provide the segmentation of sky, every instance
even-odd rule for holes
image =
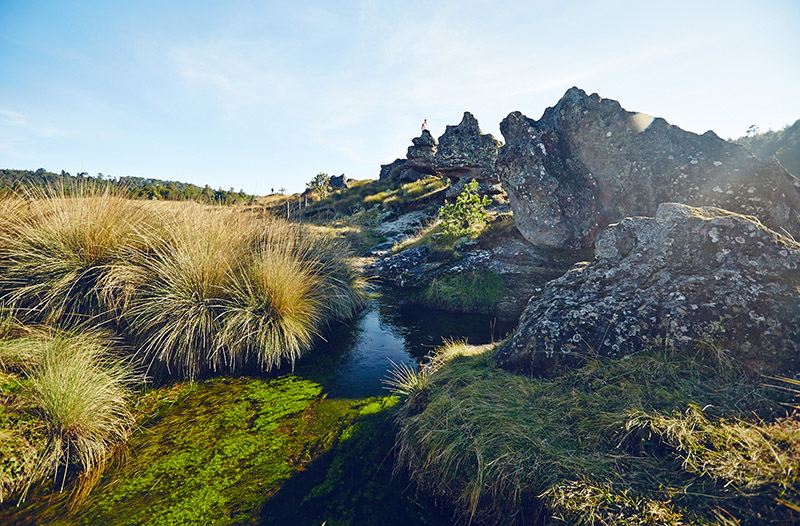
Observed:
[[[536,120],[572,86],[619,101],[625,109],[652,114],[690,131],[702,133],[710,129],[725,139],[743,136],[750,125],[778,130],[800,118],[800,2],[796,0],[546,1],[302,1],[92,1],[0,0],[0,168],[98,173],[182,181],[262,195],[281,188],[297,193],[318,172],[358,179],[377,179],[381,165],[403,157],[425,118],[435,138],[470,110],[484,131],[502,140],[498,123],[515,110]]]

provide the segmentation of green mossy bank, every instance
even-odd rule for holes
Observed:
[[[294,374],[271,379],[239,378],[217,378],[193,384],[177,384],[150,392],[139,401],[141,426],[130,439],[127,453],[114,461],[92,493],[78,504],[70,492],[52,494],[52,486],[48,481],[32,490],[27,501],[19,507],[7,503],[0,510],[1,525],[135,525],[214,524],[218,525],[301,524],[449,524],[445,518],[417,504],[402,477],[393,477],[393,431],[391,422],[397,397],[380,397],[361,400],[332,400],[323,395],[322,385]]]

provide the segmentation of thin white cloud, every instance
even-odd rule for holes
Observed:
[[[50,125],[44,125],[32,124],[28,115],[16,111],[5,109],[0,109],[0,127],[9,127],[20,128],[34,133],[34,134],[45,138],[70,135],[65,131]]]

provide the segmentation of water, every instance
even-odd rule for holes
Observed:
[[[398,402],[393,398],[373,398],[388,394],[383,382],[394,363],[414,367],[446,339],[465,339],[476,345],[500,338],[508,327],[499,326],[488,316],[446,313],[407,304],[401,291],[380,287],[356,320],[333,327],[327,338],[292,371],[206,379],[193,386],[164,387],[161,396],[176,388],[180,393],[129,439],[129,458],[112,464],[87,500],[70,512],[67,492],[58,495],[48,483],[34,487],[27,502],[18,508],[11,503],[0,504],[0,524],[85,525],[123,526],[215,523],[229,525],[284,524],[317,525],[326,520],[347,524],[451,524],[450,512],[415,495],[408,480],[392,472],[394,430],[387,407]]]
[[[341,334],[337,330],[321,348],[329,350],[338,349],[342,354],[333,379],[327,389],[329,397],[342,398],[363,398],[387,394],[384,381],[395,364],[405,364],[413,368],[445,340],[465,339],[472,344],[484,344],[503,336],[511,328],[506,324],[499,324],[490,316],[470,314],[448,313],[403,302],[402,291],[381,287],[358,318]]]

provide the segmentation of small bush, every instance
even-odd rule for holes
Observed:
[[[478,193],[478,183],[474,179],[465,185],[463,190],[454,203],[447,204],[440,208],[439,215],[442,220],[443,231],[447,236],[457,237],[465,235],[484,225],[486,221],[486,212],[485,207],[490,205],[493,201],[487,196],[481,197]]]

